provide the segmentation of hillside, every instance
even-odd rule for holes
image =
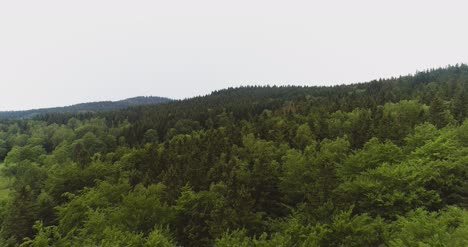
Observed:
[[[150,96],[151,97],[137,97],[116,101],[108,101],[96,102],[84,103],[68,106],[62,107],[58,107],[39,109],[28,110],[22,111],[6,111],[0,112],[0,119],[30,119],[44,114],[59,113],[83,113],[102,112],[115,110],[122,109],[134,106],[145,105],[153,105],[170,102],[171,100],[167,98]]]
[[[157,105],[145,105],[105,112],[44,114],[31,119],[0,122],[0,158],[4,163],[2,178],[7,179],[9,195],[0,204],[0,240],[8,246],[118,246],[466,246],[468,237],[468,65],[456,65],[409,75],[357,84],[328,87],[252,87],[230,88],[214,92],[209,95]]]

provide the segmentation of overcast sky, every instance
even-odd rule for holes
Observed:
[[[326,85],[367,81],[375,79],[408,74],[420,70],[468,61],[468,1],[393,0],[389,1],[367,0],[319,1],[229,0],[167,0],[163,1],[117,0],[29,0],[0,0],[0,110],[13,110],[66,105],[89,101],[114,100],[143,95],[164,96],[174,98],[183,98],[201,95],[230,86],[275,84]]]

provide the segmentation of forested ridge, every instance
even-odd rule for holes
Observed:
[[[468,246],[468,98],[468,65],[457,65],[417,73],[412,75],[357,84],[328,87],[300,87],[296,86],[231,88],[214,92],[209,95],[152,106],[139,106],[116,111],[91,113],[51,113],[28,120],[5,120],[0,123],[0,158],[3,162],[1,179],[8,183],[5,193],[0,193],[0,241],[5,246],[374,246]]]
[[[145,105],[154,105],[164,103],[171,101],[171,99],[161,97],[149,96],[147,97],[143,96],[116,101],[107,101],[93,102],[77,104],[69,106],[61,107],[57,107],[38,109],[19,111],[0,111],[0,119],[29,119],[43,115],[47,114],[58,113],[89,113],[110,111],[115,110],[122,109],[134,106]]]

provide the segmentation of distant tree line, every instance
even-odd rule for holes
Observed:
[[[81,114],[79,115],[90,113],[110,111],[114,110],[123,109],[134,106],[147,105],[153,105],[170,102],[171,100],[167,98],[150,96],[151,97],[144,97],[142,96],[118,101],[108,101],[85,103],[62,107],[56,107],[50,108],[38,109],[19,111],[4,111],[0,112],[0,119],[30,119],[44,115],[49,114],[64,114],[62,113]]]

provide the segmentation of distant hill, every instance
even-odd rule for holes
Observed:
[[[154,105],[168,102],[172,101],[171,99],[162,97],[157,97],[151,96],[147,97],[141,96],[139,97],[130,98],[118,101],[106,101],[96,102],[82,103],[69,106],[37,109],[28,110],[20,111],[0,111],[0,119],[29,119],[39,115],[54,113],[69,113],[92,112],[102,112],[123,109],[134,106],[150,105]]]

